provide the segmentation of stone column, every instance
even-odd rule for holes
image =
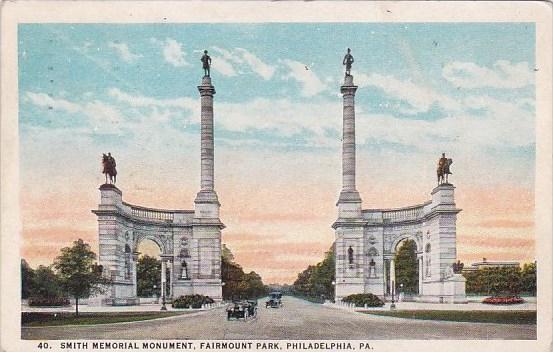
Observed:
[[[169,293],[169,297],[172,298],[173,296],[174,278],[174,264],[173,260],[170,260],[169,265],[169,269],[170,273],[169,277],[170,277]]]
[[[395,272],[395,259],[391,259],[390,264],[390,293],[396,293],[395,290],[396,283]]]
[[[132,256],[133,261],[132,262],[132,271],[133,289],[133,293],[134,297],[137,297],[137,263],[140,252],[134,252]]]
[[[384,259],[383,262],[383,279],[384,291],[384,295],[388,295],[387,285],[388,275],[388,271],[386,267],[387,265],[387,259]]]
[[[213,96],[215,93],[215,88],[211,84],[211,77],[204,76],[201,84],[198,88],[201,98],[201,183],[200,192],[198,193],[197,200],[217,202],[217,196],[214,190],[214,125],[213,102]]]
[[[423,269],[424,271],[423,265],[424,267],[423,259],[422,255],[418,257],[418,281],[419,279],[418,286],[418,294],[421,295],[423,294]]]
[[[355,93],[358,87],[353,84],[353,76],[347,75],[341,88],[341,92],[343,96],[343,127],[342,150],[342,190],[340,196],[340,200],[347,200],[351,201],[360,199],[359,195],[356,189],[356,155],[355,132],[355,105],[354,103]]]
[[[161,261],[161,297],[167,297],[166,294],[166,260],[162,258]]]

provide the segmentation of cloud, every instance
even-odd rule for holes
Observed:
[[[139,95],[132,95],[122,91],[117,88],[108,88],[108,94],[113,97],[117,99],[118,101],[126,103],[134,107],[173,107],[186,109],[191,110],[195,110],[199,105],[199,100],[186,97],[171,99],[158,99],[150,97]]]
[[[56,99],[46,94],[42,93],[26,92],[26,97],[30,99],[31,103],[37,106],[50,108],[52,109],[66,111],[71,113],[75,113],[81,111],[81,105],[77,104],[64,99]]]
[[[381,90],[390,96],[408,103],[412,107],[409,109],[400,109],[401,112],[409,114],[415,114],[429,111],[432,105],[436,104],[448,111],[457,111],[461,110],[461,105],[455,99],[439,93],[430,88],[425,87],[415,84],[410,80],[402,81],[390,75],[387,76],[375,73],[368,75],[360,72],[356,74],[356,83],[361,87],[375,87]]]
[[[274,74],[276,70],[275,67],[269,65],[264,62],[255,55],[245,49],[241,48],[237,48],[236,51],[240,53],[245,62],[249,65],[252,71],[256,73],[264,79],[267,80],[271,79]]]
[[[339,101],[335,102],[320,101],[314,102],[294,103],[287,99],[276,99],[257,98],[245,103],[217,103],[217,122],[226,130],[239,132],[248,131],[271,131],[281,136],[289,137],[306,132],[323,138],[328,130],[337,130],[340,125],[341,107]]]
[[[322,81],[313,71],[312,69],[308,69],[307,65],[303,63],[296,61],[286,59],[281,61],[286,65],[290,72],[282,78],[288,80],[290,79],[298,81],[302,87],[302,96],[309,97],[314,96],[328,89],[328,85]]]
[[[73,114],[79,114],[88,117],[88,121],[92,123],[96,127],[110,125],[110,128],[102,130],[114,132],[118,131],[119,127],[113,127],[119,124],[124,120],[124,117],[120,110],[100,100],[94,100],[82,103],[71,102],[71,101],[59,98],[54,98],[44,93],[26,92],[25,96],[30,100],[32,104],[42,107],[48,107],[49,109],[56,110]]]
[[[121,43],[111,42],[107,44],[111,48],[115,49],[121,59],[126,62],[132,62],[143,56],[144,55],[139,54],[135,54],[131,52],[127,44],[125,43]]]
[[[497,60],[491,68],[479,66],[472,62],[461,62],[455,61],[448,64],[442,69],[442,77],[455,86],[463,88],[478,88],[485,87],[511,89],[521,88],[533,84],[534,80],[534,76],[527,62],[522,62],[514,64],[506,60]]]
[[[254,54],[247,50],[242,48],[238,48],[231,50],[224,49],[219,47],[212,47],[212,50],[216,52],[216,55],[212,55],[213,62],[212,69],[213,69],[226,76],[235,76],[239,73],[244,73],[244,71],[239,70],[247,67],[253,72],[261,77],[265,80],[268,80],[272,78],[276,70],[276,68],[264,62]],[[240,67],[237,69],[234,67],[236,66]]]
[[[182,44],[171,38],[167,38],[163,43],[162,52],[165,60],[172,65],[176,67],[181,67],[190,65],[185,58],[186,55],[182,48]]]

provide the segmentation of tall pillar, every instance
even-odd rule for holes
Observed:
[[[173,297],[174,278],[174,271],[173,273],[174,267],[174,261],[172,260],[170,260],[169,265],[169,269],[170,273],[169,278],[170,283],[169,286],[169,297]]]
[[[361,201],[359,194],[356,189],[356,155],[355,132],[355,94],[358,87],[353,84],[353,75],[345,75],[344,83],[341,87],[341,91],[343,98],[343,126],[342,149],[342,188],[339,201]]]
[[[166,260],[162,258],[161,263],[161,297],[166,297]]]
[[[201,84],[198,88],[201,98],[201,166],[200,191],[197,195],[196,202],[208,202],[218,204],[218,198],[214,188],[214,124],[213,101],[213,97],[215,93],[215,89],[211,82],[210,76],[204,76]]]
[[[192,254],[189,269],[189,274],[192,292],[208,296],[216,300],[222,300],[222,288],[220,264],[221,250],[221,231],[224,227],[219,218],[219,212],[220,204],[214,186],[214,126],[213,97],[215,93],[215,89],[209,76],[204,76],[201,83],[198,87],[201,99],[201,167],[200,190],[197,194],[195,201],[194,219],[192,225],[192,238],[197,248]]]
[[[366,267],[363,255],[366,251],[364,237],[364,232],[367,221],[363,219],[361,199],[357,190],[355,179],[356,173],[355,116],[354,97],[358,87],[353,84],[353,76],[346,75],[341,90],[343,97],[342,179],[342,187],[337,204],[338,208],[338,218],[332,226],[335,230],[336,238],[336,277],[335,296],[337,300],[352,294],[363,293],[367,290],[371,291],[376,286],[371,286],[365,272],[370,269]],[[361,272],[354,272],[349,267],[347,250],[350,246],[355,249],[356,253],[362,254],[357,259]],[[375,294],[381,294],[380,285],[376,285],[377,287]]]
[[[423,258],[421,254],[418,258],[418,295],[422,295],[423,293]]]
[[[137,263],[139,256],[140,253],[138,252],[134,252],[132,256],[133,261],[132,262],[132,272],[133,290],[133,294],[136,298],[137,296]]]
[[[395,294],[396,292],[395,288],[396,284],[395,269],[395,259],[391,259],[390,264],[390,287],[391,293]]]

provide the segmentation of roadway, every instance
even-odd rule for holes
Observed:
[[[378,340],[411,339],[423,340],[435,339],[536,339],[536,325],[518,325],[415,320],[369,315],[325,306],[286,296],[283,300],[283,307],[265,309],[263,300],[259,300],[258,317],[247,321],[226,321],[226,313],[223,308],[197,313],[147,321],[89,326],[77,326],[22,328],[22,339],[103,339],[107,340],[118,339],[203,339],[207,340],[218,339],[263,339],[288,340],[292,339],[317,340],[331,339]]]

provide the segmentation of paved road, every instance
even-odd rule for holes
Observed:
[[[130,323],[91,326],[87,327],[62,327],[22,328],[22,339],[207,339],[371,339],[375,340],[382,339],[536,339],[536,325],[515,325],[426,321],[384,317],[357,313],[315,304],[291,297],[283,297],[284,306],[279,309],[265,309],[261,299],[257,318],[247,321],[227,321],[225,309],[217,309],[189,316],[185,315],[163,319]]]

